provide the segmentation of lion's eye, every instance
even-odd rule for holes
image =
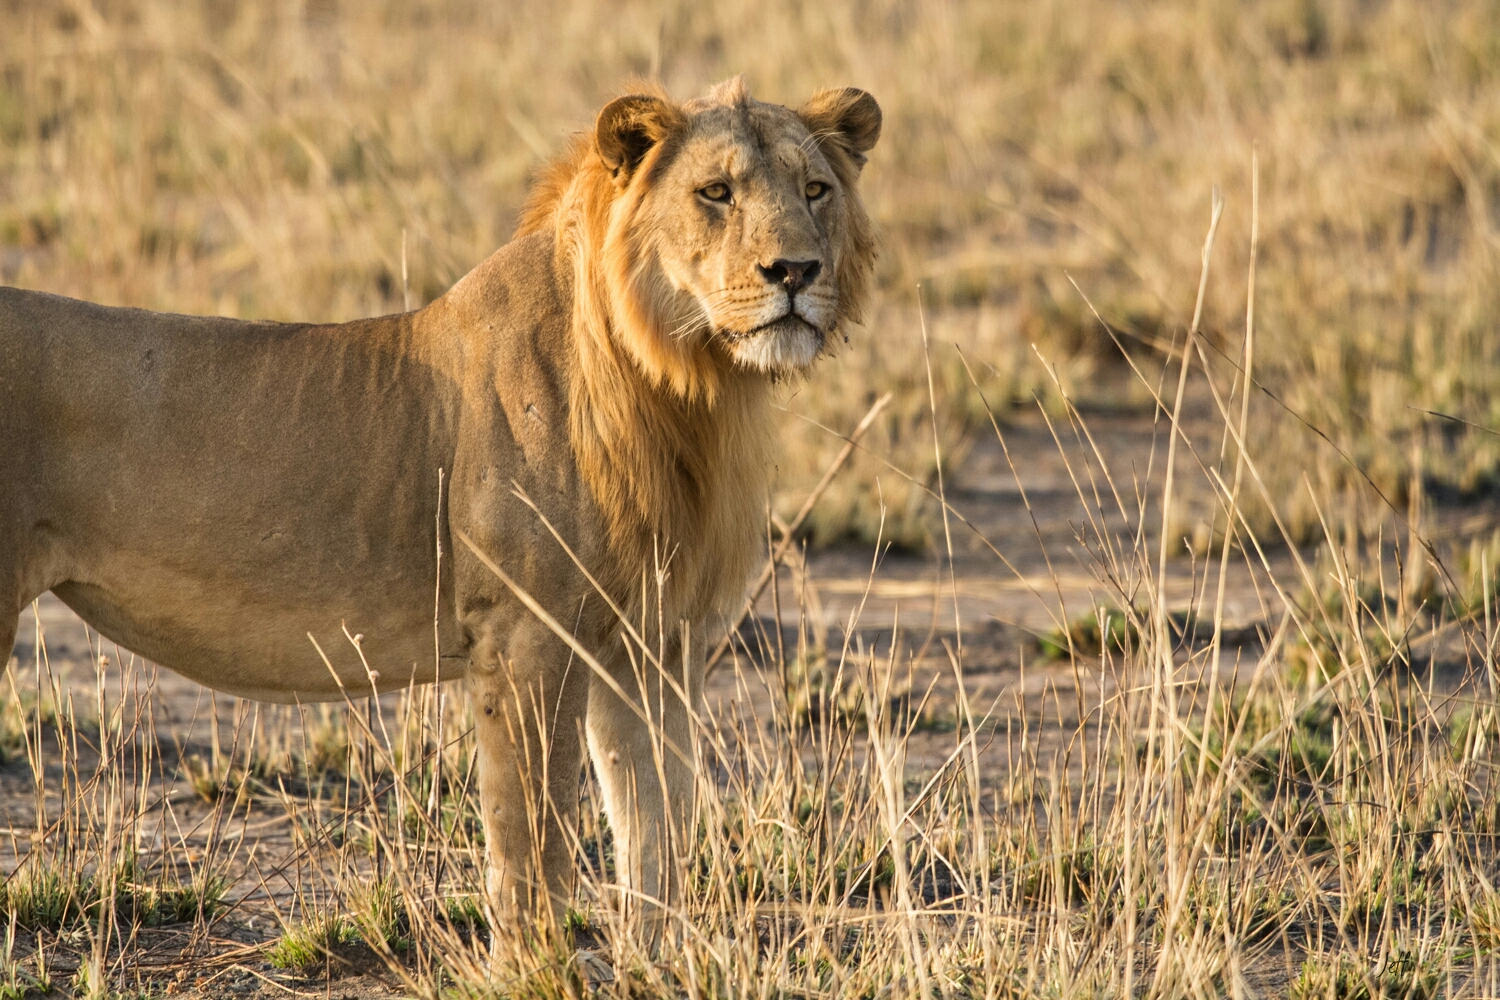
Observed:
[[[819,199],[827,193],[828,189],[828,185],[822,182],[813,181],[807,184],[805,191],[806,196],[810,201]]]
[[[731,199],[731,192],[727,184],[716,182],[701,188],[698,193],[707,200],[715,202],[728,203]]]

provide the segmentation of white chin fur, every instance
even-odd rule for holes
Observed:
[[[821,347],[823,338],[815,329],[803,321],[788,318],[752,335],[736,339],[731,342],[730,351],[735,360],[746,367],[768,372],[805,368],[814,361]]]

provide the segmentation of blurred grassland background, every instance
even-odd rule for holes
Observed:
[[[1500,337],[1495,329],[1500,216],[1500,4],[1478,0],[1406,4],[1376,0],[925,2],[874,0],[666,3],[286,0],[0,0],[0,281],[149,309],[283,319],[339,320],[401,309],[403,231],[414,306],[429,301],[510,237],[531,176],[631,76],[657,77],[680,97],[741,71],[761,98],[795,105],[820,86],[854,84],[874,92],[886,112],[885,134],[865,173],[864,194],[885,238],[874,309],[835,359],[788,393],[781,502],[794,505],[840,443],[799,416],[847,431],[880,391],[897,397],[870,439],[871,449],[922,481],[934,473],[915,289],[923,288],[947,459],[956,464],[988,418],[953,345],[963,350],[998,416],[1037,400],[1057,412],[1062,391],[1087,411],[1149,413],[1150,394],[1124,376],[1114,347],[1069,281],[1070,274],[1149,372],[1160,372],[1191,313],[1212,185],[1227,194],[1204,321],[1227,387],[1243,336],[1253,145],[1262,162],[1257,377],[1291,409],[1324,431],[1398,504],[1414,482],[1452,495],[1482,491],[1500,476],[1500,437],[1417,413],[1416,406],[1500,429]],[[1297,501],[1304,472],[1333,497],[1358,476],[1264,396],[1255,405],[1255,457],[1304,530],[1316,521]],[[879,516],[869,478],[880,474],[891,534],[919,539],[931,503],[867,455],[862,475],[845,477],[814,517],[815,538],[870,537]]]

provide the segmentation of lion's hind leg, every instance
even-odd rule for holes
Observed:
[[[6,560],[6,556],[16,552],[16,546],[8,546],[0,540],[0,675],[4,672],[15,651],[15,643],[19,630],[19,618],[33,601],[48,589],[25,579],[28,574],[24,574],[14,560]]]
[[[19,619],[37,598],[66,581],[76,561],[71,553],[64,521],[36,496],[36,471],[14,454],[6,454],[5,406],[0,405],[0,675],[9,662],[19,630]]]
[[[11,614],[6,606],[0,606],[0,673],[3,673],[3,668],[8,666],[14,651],[14,645],[18,628],[18,613]]]

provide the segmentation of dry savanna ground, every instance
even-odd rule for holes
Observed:
[[[109,303],[250,317],[338,320],[427,303],[507,238],[535,170],[631,76],[655,77],[682,96],[742,71],[759,97],[795,103],[817,86],[852,83],[877,94],[887,118],[863,185],[884,240],[875,305],[864,326],[781,401],[783,451],[766,535],[780,567],[712,678],[689,895],[656,949],[614,904],[611,836],[585,774],[575,908],[557,935],[495,924],[481,890],[470,727],[461,684],[367,703],[290,710],[212,698],[87,632],[50,597],[30,612],[0,688],[0,1000],[45,996],[1326,997],[1480,997],[1500,994],[1500,790],[1496,789],[1500,426],[1500,10],[1482,0],[1103,3],[875,0],[492,4],[468,0],[0,0],[0,281]],[[779,538],[863,415],[890,396],[787,547]]]

